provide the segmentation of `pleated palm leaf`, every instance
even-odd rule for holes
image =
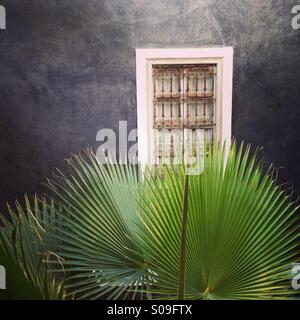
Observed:
[[[295,294],[291,287],[291,273],[292,263],[298,262],[299,254],[299,219],[296,207],[276,183],[271,166],[264,174],[262,163],[257,160],[257,153],[250,157],[250,148],[241,146],[238,151],[235,142],[231,147],[226,161],[225,147],[216,146],[210,149],[208,157],[204,159],[204,168],[202,174],[186,177],[185,166],[170,166],[162,169],[162,174],[148,174],[144,181],[147,191],[139,192],[139,216],[145,228],[139,232],[140,244],[143,249],[150,276],[154,276],[153,282],[147,282],[153,297],[169,299],[183,298],[190,299],[279,299],[292,298]],[[184,181],[189,181],[186,196],[184,196]],[[182,225],[184,215],[186,219],[186,232]],[[187,202],[187,210],[184,210],[183,201]]]
[[[0,217],[3,227],[0,227],[0,262],[6,267],[8,274],[7,292],[4,292],[3,298],[22,299],[45,299],[49,300],[62,299],[65,297],[65,293],[63,283],[63,276],[58,276],[51,272],[52,264],[60,259],[55,253],[58,243],[58,239],[53,235],[58,234],[54,227],[60,229],[59,222],[59,218],[56,213],[60,209],[54,204],[53,200],[48,203],[44,197],[41,201],[36,195],[31,201],[26,195],[24,199],[25,205],[22,207],[18,201],[15,209],[8,205],[8,209],[9,219],[5,218],[3,214]]]
[[[137,169],[128,165],[120,166],[109,165],[105,166],[100,163],[92,152],[88,152],[83,156],[73,156],[69,161],[69,178],[59,172],[53,180],[49,180],[49,185],[52,191],[60,198],[64,206],[62,238],[63,244],[58,253],[63,257],[66,271],[72,273],[67,282],[67,287],[79,299],[127,299],[144,298],[140,291],[145,273],[145,266],[142,250],[138,242],[137,234],[140,230],[138,217],[135,208],[135,194],[139,187],[139,175]]]

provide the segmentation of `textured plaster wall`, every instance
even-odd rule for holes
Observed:
[[[291,28],[291,9],[297,1],[265,0],[68,0],[0,0],[7,10],[7,31],[0,30],[0,209],[7,199],[11,201],[27,192],[31,193],[44,190],[40,183],[51,174],[53,167],[63,167],[65,158],[90,146],[97,149],[96,134],[99,129],[107,127],[117,129],[119,120],[129,120],[129,128],[136,127],[135,57],[134,51],[135,47],[174,47],[235,46],[234,64],[233,135],[239,140],[243,139],[264,147],[266,160],[274,162],[277,167],[286,167],[280,171],[281,182],[292,181],[297,191],[300,186],[300,124],[300,32]]]

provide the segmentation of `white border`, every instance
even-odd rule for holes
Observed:
[[[221,89],[221,97],[220,101],[221,111],[220,117],[221,117],[220,131],[218,135],[218,140],[222,142],[227,141],[227,145],[229,145],[231,138],[232,108],[232,90],[233,68],[233,47],[215,47],[213,48],[184,48],[176,49],[172,48],[168,49],[136,49],[136,72],[137,94],[137,113],[138,135],[138,147],[139,161],[142,166],[149,163],[149,150],[151,143],[149,135],[149,123],[151,123],[151,115],[149,101],[149,79],[148,75],[152,68],[148,67],[155,63],[179,63],[178,60],[182,63],[217,63],[221,70],[221,75],[219,78]]]

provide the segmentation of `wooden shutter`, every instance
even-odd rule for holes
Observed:
[[[188,152],[190,156],[196,155],[196,151],[203,146],[205,136],[207,143],[213,142],[216,123],[216,91],[215,87],[216,81],[216,65],[212,64],[182,65],[172,65],[153,65],[153,130],[154,134],[153,141],[153,147],[155,163],[159,165],[165,163],[175,156],[184,158],[184,153]]]

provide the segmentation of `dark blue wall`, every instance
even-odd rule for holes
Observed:
[[[26,190],[30,194],[44,189],[40,183],[51,174],[53,167],[63,167],[63,159],[89,146],[97,149],[96,134],[99,129],[106,127],[116,129],[120,120],[129,120],[129,128],[136,127],[135,58],[134,51],[135,47],[172,47],[235,46],[234,67],[233,128],[234,137],[264,146],[265,159],[284,169],[280,170],[281,181],[289,181],[294,183],[296,190],[300,188],[300,107],[300,32],[291,28],[291,9],[297,1],[265,0],[127,0],[0,0],[0,4],[5,5],[7,10],[7,31],[0,30],[0,199],[2,208],[5,201],[21,197]]]

